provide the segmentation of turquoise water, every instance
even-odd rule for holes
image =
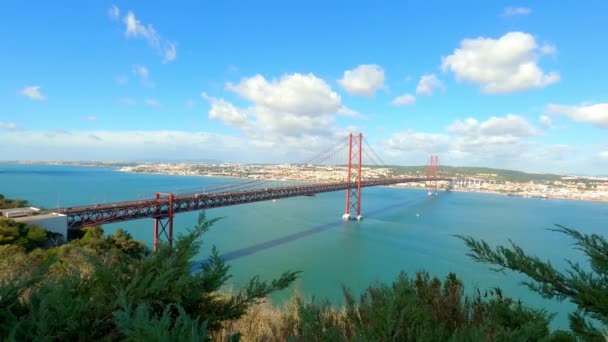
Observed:
[[[492,244],[505,243],[510,239],[544,259],[550,259],[558,267],[563,267],[565,258],[584,263],[584,258],[572,249],[571,242],[567,237],[547,230],[557,223],[588,232],[604,234],[608,217],[608,204],[603,203],[517,198],[485,194],[451,192],[430,198],[423,190],[375,187],[363,189],[363,214],[366,218],[361,222],[342,222],[344,193],[340,192],[214,209],[207,211],[208,217],[223,217],[204,238],[205,246],[199,258],[204,260],[213,244],[227,257],[232,268],[232,283],[235,289],[254,274],[268,280],[286,270],[299,270],[303,272],[295,286],[306,296],[341,302],[341,285],[345,285],[358,293],[373,282],[390,282],[402,270],[410,274],[424,270],[441,277],[453,271],[467,284],[469,293],[475,288],[483,290],[500,286],[508,296],[521,299],[529,304],[558,314],[553,323],[557,327],[567,327],[567,314],[574,307],[570,304],[547,301],[518,284],[524,278],[512,273],[501,274],[489,270],[488,266],[474,263],[467,257],[464,245],[454,234],[469,235],[486,240]],[[121,173],[107,168],[0,164],[0,192],[9,197],[28,199],[32,204],[46,207],[69,206],[150,197],[157,191],[175,191],[205,187],[228,181],[218,178]],[[119,227],[126,228],[135,238],[151,244],[153,220],[140,220],[105,226],[107,233]],[[197,213],[178,214],[175,221],[176,232],[183,232],[196,222]],[[289,295],[287,291],[274,297],[279,301]]]

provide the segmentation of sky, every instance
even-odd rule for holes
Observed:
[[[608,25],[605,20],[608,9],[607,1],[532,1],[526,3],[503,1],[162,1],[4,1],[0,18],[0,34],[3,38],[0,71],[0,160],[92,160],[117,161],[168,160],[217,160],[229,162],[298,162],[343,140],[348,134],[361,132],[387,164],[424,165],[432,153],[438,155],[440,164],[505,168],[527,171],[593,175],[608,174]]]

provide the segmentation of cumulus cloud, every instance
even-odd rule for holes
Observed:
[[[247,102],[245,106],[237,106],[221,98],[212,97],[205,93],[200,95],[210,103],[209,118],[220,121],[244,134],[251,141],[255,141],[266,148],[274,148],[279,153],[285,152],[283,159],[294,160],[298,152],[305,153],[333,145],[340,139],[344,139],[349,131],[356,131],[355,127],[343,128],[337,126],[336,119],[337,115],[357,118],[361,117],[359,113],[343,105],[340,96],[323,80],[312,74],[293,73],[285,75],[278,79],[267,79],[261,75],[245,78],[237,83],[226,83],[226,89],[234,93]]]
[[[133,11],[128,11],[122,21],[125,26],[125,37],[128,39],[132,38],[145,40],[151,48],[153,48],[159,55],[163,56],[163,63],[167,63],[175,60],[177,56],[176,46],[175,43],[162,37],[151,24],[144,25],[135,15]],[[120,16],[121,11],[117,6],[113,5],[108,11],[110,18],[117,21]]]
[[[372,96],[376,93],[376,91],[383,87],[385,78],[384,71],[380,66],[373,64],[366,64],[364,65],[360,65],[353,69],[344,71],[343,78],[337,81],[341,87],[351,94],[357,95]]]
[[[24,87],[21,91],[19,91],[20,94],[29,98],[33,100],[42,101],[46,100],[48,98],[39,91],[41,87],[36,85],[37,86],[28,86]]]
[[[410,94],[404,94],[395,98],[391,103],[396,106],[404,106],[411,105],[415,104],[416,100],[415,96],[414,96]]]
[[[475,166],[484,166],[513,169],[534,172],[567,172],[580,171],[581,166],[588,162],[577,147],[563,144],[545,144],[532,139],[536,130],[522,118],[512,115],[501,117],[494,117],[483,121],[473,118],[455,121],[446,127],[446,133],[433,133],[412,131],[398,132],[380,142],[383,152],[391,162],[405,164],[426,164],[430,154],[439,155],[441,164]]]
[[[5,130],[13,130],[17,129],[17,125],[13,122],[0,122],[0,129]]]
[[[343,116],[360,119],[364,119],[367,118],[360,113],[352,109],[345,106],[343,106],[338,110],[337,114]]]
[[[518,32],[510,32],[497,39],[481,37],[472,39],[464,39],[459,47],[450,55],[442,58],[442,70],[453,72],[457,80],[470,82],[478,84],[482,92],[492,94],[516,92],[534,88],[542,88],[559,81],[560,77],[557,72],[545,72],[538,66],[538,61],[541,56],[550,52],[555,53],[555,48],[549,45],[539,47],[534,37],[528,33]]]
[[[553,127],[551,118],[549,116],[545,115],[541,115],[539,118],[539,121],[542,127],[546,129],[551,128]]]
[[[547,107],[547,111],[553,114],[565,116],[571,120],[577,122],[588,123],[603,129],[608,129],[608,103],[597,103],[599,104],[588,105],[572,106],[553,104],[549,104]]]
[[[512,114],[509,114],[504,117],[491,117],[485,121],[481,122],[473,118],[469,118],[463,121],[457,120],[447,127],[446,130],[450,133],[466,136],[492,136],[497,137],[501,136],[522,137],[527,137],[535,135],[537,131],[527,120],[520,116]]]
[[[504,10],[503,15],[506,16],[519,16],[528,15],[532,13],[531,9],[527,7],[506,7]]]
[[[177,57],[177,53],[175,44],[173,43],[168,42],[165,49],[163,63],[168,63],[176,59]]]
[[[443,83],[433,74],[424,74],[420,79],[416,89],[416,94],[421,95],[425,95],[429,96],[432,95],[434,90],[444,88]]]
[[[209,158],[222,161],[244,163],[299,162],[336,144],[339,139],[344,140],[346,135],[343,130],[335,137],[323,138],[314,136],[273,138],[245,136],[234,136],[203,132],[195,132],[168,130],[144,131],[140,130],[114,131],[95,130],[75,131],[68,134],[57,131],[20,131],[16,130],[3,132],[3,144],[0,144],[0,154],[6,159],[55,160],[90,160],[94,150],[94,160],[123,160],[127,161],[151,159],[157,160],[164,158],[172,160]]]

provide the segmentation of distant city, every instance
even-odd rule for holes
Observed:
[[[608,201],[608,177],[598,177],[546,174],[534,174],[508,170],[470,167],[460,167],[440,166],[439,176],[453,178],[453,182],[440,182],[441,188],[459,191],[493,193],[519,197],[547,198],[596,201]],[[122,172],[218,177],[330,183],[344,180],[346,173],[346,165],[334,165],[320,166],[292,164],[245,164],[223,163],[167,163],[157,162],[135,163],[109,162],[61,162],[20,161],[14,163],[75,165],[84,166],[105,166],[113,167]],[[426,166],[383,166],[367,167],[363,166],[362,171],[363,179],[372,179],[396,176],[410,176],[414,177],[425,175],[427,171]],[[426,188],[426,183],[408,183],[397,185],[403,187]]]

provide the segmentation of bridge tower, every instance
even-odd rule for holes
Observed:
[[[155,212],[159,215],[154,217],[154,251],[157,251],[160,239],[164,235],[168,242],[168,245],[171,249],[172,245],[173,235],[173,228],[174,208],[173,210],[174,195],[169,193],[155,193],[155,199],[158,200],[164,198],[168,199],[168,203],[158,204],[157,203]],[[166,215],[161,213],[166,212]]]
[[[360,133],[354,137],[352,133],[349,136],[348,160],[346,181],[347,183],[346,193],[345,212],[342,218],[345,220],[360,220],[363,218],[361,214],[361,177],[362,149],[363,135]],[[356,215],[352,212],[356,211]]]
[[[428,171],[428,195],[437,195],[438,185],[438,179],[437,181],[438,175],[438,156],[433,156],[433,154],[430,158],[429,166]]]

